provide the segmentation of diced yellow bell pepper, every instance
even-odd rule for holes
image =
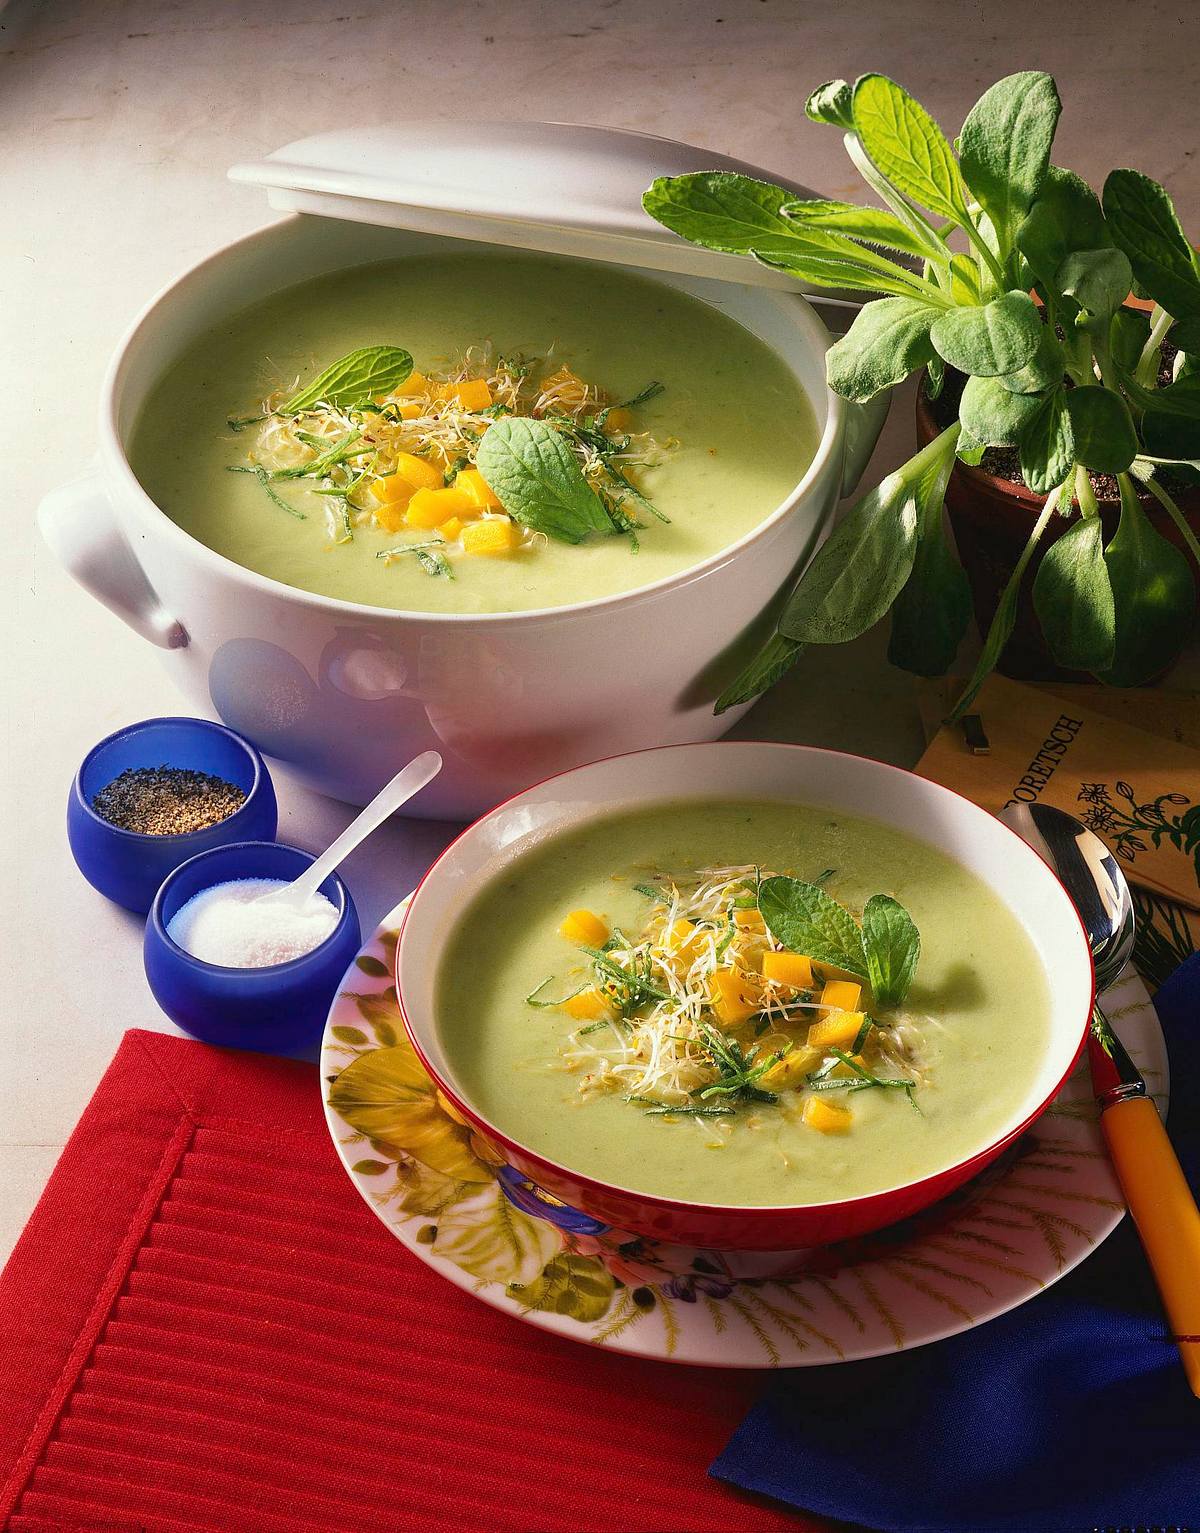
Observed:
[[[610,410],[605,419],[605,430],[611,434],[623,434],[631,429],[633,422],[632,412],[623,407],[617,407]]]
[[[454,401],[467,410],[476,411],[488,408],[493,402],[491,391],[486,379],[482,378],[474,378],[444,385],[440,391],[441,398],[448,401]]]
[[[416,490],[408,504],[405,520],[409,526],[424,529],[436,528],[453,516],[461,517],[463,510],[469,508],[469,502],[464,493],[451,488],[437,489],[423,489]]]
[[[602,992],[593,987],[580,992],[564,1001],[562,1007],[569,1015],[578,1020],[598,1020],[611,1015],[611,1008],[607,999]]]
[[[712,977],[710,1005],[719,1023],[724,1027],[734,1027],[747,1020],[762,1008],[762,998],[757,986],[751,976],[729,970],[717,970]]]
[[[456,515],[437,527],[438,534],[445,542],[456,542],[460,536],[463,526],[463,521]]]
[[[756,907],[734,909],[732,913],[735,926],[741,931],[745,931],[761,933],[766,930],[765,921]]]
[[[821,1006],[837,1010],[851,1012],[856,1009],[861,999],[862,987],[859,983],[841,980],[826,981],[821,994],[820,1001]]]
[[[398,403],[395,408],[399,420],[411,420],[419,418],[424,412],[424,407],[419,403],[415,402]]]
[[[414,369],[404,383],[392,391],[392,397],[400,398],[409,397],[427,392],[429,387],[428,379],[422,374]]]
[[[857,1011],[840,1011],[831,1013],[810,1026],[807,1038],[808,1045],[816,1049],[836,1047],[843,1048],[854,1041],[864,1022],[864,1013]]]
[[[402,500],[378,505],[373,512],[375,522],[378,527],[389,532],[397,532],[406,529],[406,504]]]
[[[384,504],[407,503],[413,492],[413,484],[396,474],[376,478],[371,485],[371,493],[376,500]]]
[[[848,1132],[852,1125],[852,1115],[849,1109],[824,1100],[821,1096],[810,1096],[805,1102],[801,1110],[802,1120],[809,1126],[823,1133],[830,1134],[838,1134]]]
[[[396,476],[416,489],[441,487],[444,483],[442,470],[435,464],[412,453],[401,452],[396,455]]]
[[[821,1059],[820,1051],[801,1045],[793,1045],[789,1052],[766,1072],[756,1083],[767,1090],[776,1091],[801,1087],[808,1073],[815,1068]],[[764,1042],[760,1045],[759,1058],[768,1057],[774,1050]]]
[[[768,951],[763,954],[762,969],[764,978],[777,984],[800,989],[810,989],[813,984],[811,960],[807,957],[789,952]]]
[[[485,519],[469,522],[464,526],[461,536],[464,548],[468,554],[501,555],[511,552],[518,546],[519,538],[515,527],[507,518],[489,517]]]
[[[703,949],[705,942],[704,936],[694,924],[686,919],[680,917],[664,930],[661,936],[661,946],[666,952],[679,959],[684,966],[690,967]]]
[[[609,927],[603,919],[587,909],[579,909],[569,913],[558,928],[560,935],[576,944],[593,947],[600,947],[608,940],[610,933]]]
[[[467,468],[459,471],[454,481],[454,487],[464,491],[471,496],[477,506],[485,510],[499,510],[503,505],[488,485],[481,472],[474,468]]]

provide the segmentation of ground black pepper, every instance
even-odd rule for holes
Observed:
[[[201,771],[164,765],[158,767],[128,768],[95,794],[91,806],[102,819],[124,830],[155,836],[181,834],[212,826],[229,817],[245,802],[244,790],[221,778]]]

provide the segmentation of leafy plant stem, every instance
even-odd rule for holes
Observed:
[[[962,225],[967,236],[986,266],[996,286],[997,292],[1004,292],[1006,288],[1004,273],[996,256],[987,243],[974,220],[964,209]]]
[[[1162,344],[1174,321],[1173,317],[1160,306],[1156,304],[1152,312],[1150,333],[1137,362],[1134,371],[1135,380],[1144,387],[1153,387],[1157,375]]]
[[[1075,494],[1079,504],[1081,513],[1085,517],[1090,517],[1098,515],[1099,509],[1097,501],[1088,471],[1082,464],[1077,464],[1075,471]]]
[[[1168,513],[1178,530],[1194,560],[1200,567],[1200,545],[1192,531],[1182,510],[1166,490],[1152,477],[1141,481]],[[1128,486],[1129,492],[1133,494],[1133,487],[1128,475],[1119,475],[1119,480],[1124,488]]]

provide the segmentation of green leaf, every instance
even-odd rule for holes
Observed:
[[[1017,231],[1016,242],[1035,277],[1049,290],[1053,290],[1056,274],[1066,256],[1076,250],[1101,248],[1112,244],[1098,198],[1088,185],[1073,172],[1052,166],[1047,169],[1040,192]]]
[[[908,578],[915,553],[917,512],[914,480],[904,470],[888,475],[880,485],[863,496],[839,523],[813,559],[784,607],[778,624],[781,635],[801,643],[843,643],[858,636],[884,615]]]
[[[959,252],[953,255],[950,261],[950,294],[955,304],[962,306],[979,306],[983,300],[979,268],[975,260],[968,254]]]
[[[1172,326],[1167,337],[1168,342],[1179,350],[1188,353],[1200,353],[1200,317],[1192,316],[1186,319],[1178,320]]]
[[[1066,668],[1094,671],[1101,670],[1111,663],[1115,638],[1115,620],[1113,594],[1104,555],[1102,527],[1098,515],[1081,519],[1047,549],[1035,576],[1032,593],[1035,610],[1055,661]]]
[[[395,346],[369,346],[352,351],[327,368],[281,407],[282,414],[300,413],[319,401],[343,408],[358,405],[390,392],[403,384],[412,372],[413,359],[407,351]]]
[[[867,962],[867,976],[875,1003],[882,1007],[899,1006],[909,989],[919,961],[921,942],[918,930],[910,915],[900,903],[888,895],[879,894],[869,898],[863,913],[862,940]]]
[[[1126,253],[1137,281],[1146,293],[1176,318],[1200,315],[1200,281],[1193,252],[1165,189],[1150,178],[1131,169],[1116,169],[1109,174],[1103,190],[1103,208],[1113,241]]]
[[[1122,372],[1132,372],[1137,365],[1150,334],[1150,318],[1144,311],[1123,307],[1114,314],[1110,329],[1109,344],[1114,363]]]
[[[909,226],[895,214],[888,210],[821,199],[788,202],[781,209],[787,220],[801,229],[828,230],[870,245],[883,247],[924,259],[928,253],[926,247]]]
[[[956,453],[951,456],[944,475],[921,500],[919,539],[910,577],[893,606],[888,658],[891,664],[915,674],[928,677],[945,675],[952,665],[972,614],[972,599],[966,575],[951,550],[945,534],[943,516],[945,484],[957,456],[961,456],[962,439],[960,435]]]
[[[1128,406],[1120,395],[1104,387],[1085,386],[1067,391],[1066,401],[1074,443],[1073,453],[1076,461],[1097,472],[1117,474],[1127,470],[1138,452],[1138,437]]]
[[[1043,323],[1037,351],[1032,360],[1024,367],[1010,374],[1001,375],[999,381],[1011,392],[1026,394],[1041,392],[1062,381],[1066,370],[1066,354],[1062,343],[1049,325]]]
[[[1016,446],[1022,433],[1031,423],[1041,407],[1045,396],[1011,392],[1002,379],[995,377],[972,377],[967,380],[960,402],[959,416],[965,430],[976,441],[994,446]]]
[[[1131,290],[1132,273],[1128,257],[1118,249],[1103,248],[1094,250],[1079,250],[1068,253],[1055,275],[1055,290],[1075,301],[1091,318],[1094,323],[1108,325],[1112,315],[1123,305]]]
[[[813,121],[838,127],[846,131],[854,132],[855,128],[853,113],[853,91],[846,80],[836,79],[824,84],[811,93],[805,104],[805,113]]]
[[[366,1045],[369,1041],[366,1034],[359,1029],[351,1026],[341,1025],[330,1028],[331,1036],[346,1044],[356,1047]]]
[[[888,297],[866,304],[859,312],[847,333],[831,346],[825,359],[828,386],[844,398],[863,403],[898,383],[930,360],[934,353],[928,334],[938,311],[919,299]]]
[[[881,74],[869,74],[859,78],[853,89],[853,115],[855,129],[872,163],[899,191],[943,218],[964,222],[967,194],[952,149],[941,130],[925,110],[895,82]]]
[[[1188,461],[1200,458],[1200,421],[1167,411],[1147,410],[1142,417],[1142,437],[1146,452],[1161,459]]]
[[[758,907],[772,936],[786,948],[866,978],[867,960],[860,931],[851,914],[819,886],[788,877],[777,876],[761,881],[758,891]]]
[[[355,1173],[372,1176],[381,1174],[387,1171],[390,1163],[371,1159],[364,1159],[353,1164],[352,1169]]]
[[[1112,663],[1099,679],[1114,686],[1136,686],[1151,680],[1173,662],[1193,631],[1196,611],[1196,588],[1186,556],[1153,528],[1126,475],[1121,477],[1121,514],[1117,530],[1105,553],[1115,606],[1116,641]]]
[[[700,172],[656,179],[642,197],[645,212],[683,238],[712,250],[753,255],[764,264],[816,285],[909,295],[919,290],[919,278],[871,248],[829,229],[806,228],[783,215],[783,207],[796,201],[794,191],[730,172]]]
[[[946,722],[954,722],[961,718],[974,701],[984,682],[994,669],[1013,631],[1022,580],[1054,508],[1055,497],[1047,499],[1004,589],[985,638],[981,653],[966,686],[953,706]]]
[[[595,1258],[565,1251],[547,1263],[539,1277],[527,1284],[510,1283],[506,1291],[529,1310],[565,1315],[583,1323],[593,1322],[603,1317],[610,1307],[615,1288],[613,1275]]]
[[[772,687],[793,665],[805,648],[802,644],[775,632],[754,658],[719,695],[714,706],[714,713],[718,715],[730,708],[752,700]]]
[[[1011,249],[1018,227],[1043,186],[1061,106],[1053,77],[1041,72],[1025,71],[1002,78],[986,91],[964,121],[958,144],[962,174],[973,195],[992,221],[1002,258]]]
[[[1036,307],[1028,294],[1011,291],[981,307],[968,306],[951,309],[939,315],[931,328],[930,337],[937,352],[948,364],[971,376],[994,376],[1013,372],[1029,364],[1037,352],[1043,326]]]
[[[1200,379],[1195,375],[1187,375],[1162,388],[1146,389],[1131,389],[1135,402],[1148,411],[1173,415],[1190,420],[1200,420]]]
[[[578,543],[590,533],[612,533],[613,527],[603,504],[586,480],[572,450],[560,432],[547,422],[516,416],[496,419],[484,436],[477,452],[476,466],[509,515],[533,529],[563,542]]]
[[[1074,439],[1066,401],[1066,391],[1060,385],[1041,396],[1010,396],[1014,398],[1038,398],[1038,408],[1021,431],[1018,443],[1022,474],[1028,488],[1039,494],[1047,494],[1065,480],[1074,462]]]

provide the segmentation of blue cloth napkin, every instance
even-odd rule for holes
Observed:
[[[1200,1529],[1200,1404],[1188,1387],[1129,1219],[1097,1252],[1045,1295],[973,1331],[914,1351],[846,1365],[782,1373],[709,1471],[722,1479],[824,1516],[896,1533],[1077,1533],[1110,1527]],[[1197,953],[1155,995],[1171,1058],[1170,1134],[1193,1188],[1200,1188],[1200,959]]]

